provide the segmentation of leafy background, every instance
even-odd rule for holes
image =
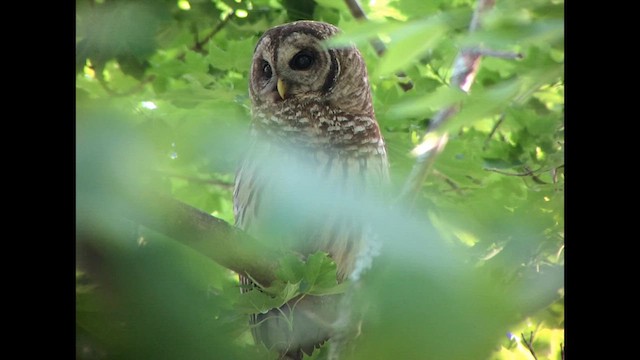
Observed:
[[[454,58],[462,46],[479,44],[494,50],[522,53],[521,61],[486,56],[461,112],[447,126],[449,140],[418,195],[412,210],[399,208],[385,214],[389,238],[394,239],[362,280],[363,289],[353,296],[368,308],[360,335],[345,356],[350,359],[397,358],[455,359],[533,359],[524,337],[529,340],[538,359],[559,359],[564,341],[564,1],[530,0],[499,1],[486,17],[481,32],[467,33],[475,2],[468,0],[391,0],[361,1],[369,21],[356,21],[342,0],[243,0],[124,0],[76,1],[77,218],[76,357],[80,359],[133,358],[276,358],[265,349],[252,343],[246,313],[274,306],[267,297],[241,297],[235,274],[173,239],[123,219],[121,205],[112,194],[150,189],[171,196],[233,224],[232,183],[250,117],[247,80],[252,51],[261,33],[272,26],[299,19],[316,19],[336,24],[346,33],[339,41],[355,42],[368,64],[376,114],[388,147],[393,182],[399,188],[406,179],[415,160],[411,154],[436,111],[458,98],[448,87]],[[330,261],[318,255],[303,263],[283,258],[277,293],[283,298],[300,293],[329,293],[336,290],[326,282],[332,275]],[[377,34],[388,48],[381,58],[367,40]],[[403,71],[414,85],[407,93],[399,87],[396,71]],[[312,357],[323,358],[328,352],[326,346]]]

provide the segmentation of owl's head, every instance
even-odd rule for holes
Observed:
[[[314,103],[323,103],[347,113],[355,115],[373,115],[366,67],[361,55],[355,47],[329,48],[324,41],[340,32],[338,28],[330,24],[314,21],[297,21],[272,28],[265,32],[257,43],[254,53],[250,75],[250,94],[254,107],[276,110],[294,105],[306,105]]]

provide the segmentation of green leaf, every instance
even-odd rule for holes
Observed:
[[[335,263],[326,252],[316,252],[308,257],[304,269],[304,280],[308,285],[306,292],[312,295],[324,295],[327,290],[333,290],[337,285],[336,274],[337,268]]]
[[[235,308],[240,312],[246,314],[265,313],[272,309],[282,306],[287,301],[283,301],[280,297],[275,297],[266,292],[265,292],[256,289],[242,294],[241,295],[236,303]]]
[[[279,294],[279,298],[284,302],[282,303],[287,302],[300,294],[299,287],[300,289],[300,285],[301,281],[296,283],[287,283],[284,288],[283,288]]]
[[[253,49],[257,40],[248,36],[246,39],[237,41],[229,41],[225,49],[220,47],[214,42],[211,42],[208,49],[209,51],[207,58],[210,65],[217,69],[224,70],[233,70],[241,72],[248,72],[251,64]]]
[[[278,278],[284,281],[291,283],[296,283],[301,281],[304,277],[305,265],[301,259],[296,256],[292,254],[288,254],[280,260],[280,266],[277,273]]]

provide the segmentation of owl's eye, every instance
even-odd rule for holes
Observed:
[[[314,63],[314,54],[307,50],[302,50],[293,57],[289,63],[290,68],[294,70],[306,70],[310,68]]]
[[[272,71],[271,67],[269,63],[263,60],[262,67],[263,75],[266,79],[270,79],[272,76]]]

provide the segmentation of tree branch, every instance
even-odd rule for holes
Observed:
[[[536,173],[541,171],[541,169],[536,170],[532,170],[526,167],[525,168],[525,172],[519,173],[514,173],[508,172],[495,168],[485,168],[486,171],[489,171],[498,173],[502,175],[510,176],[523,177],[531,176],[535,176]]]
[[[522,339],[529,351],[532,355],[535,360],[537,360],[537,357],[534,350],[532,345],[533,339],[533,332],[530,332],[530,336],[529,340],[526,339],[523,333],[521,333]]]
[[[127,199],[125,206],[125,217],[166,235],[198,251],[223,266],[240,274],[249,276],[257,280],[261,284],[267,286],[276,278],[275,274],[278,267],[277,259],[281,258],[283,254],[277,252],[252,238],[240,230],[219,219],[186,204],[171,198],[154,194],[141,194]]]
[[[447,133],[439,134],[435,133],[441,126],[455,115],[460,109],[460,104],[455,104],[441,110],[433,118],[426,132],[424,141],[413,150],[417,157],[416,162],[405,184],[400,196],[401,201],[412,203],[430,171],[437,155],[444,149],[448,137]],[[461,50],[455,58],[451,81],[451,86],[468,93],[478,71],[480,62],[483,52],[472,46]],[[473,32],[479,29],[483,15],[494,6],[496,0],[478,0],[468,32]],[[425,143],[438,145],[436,146],[424,146]],[[432,132],[434,136],[429,136]]]
[[[557,184],[558,182],[558,170],[565,167],[563,163],[562,165],[555,167],[552,169],[551,170],[552,180],[554,184]]]
[[[459,187],[457,183],[447,176],[436,170],[433,170],[433,174],[443,179],[451,188],[450,190],[454,191],[459,194],[461,194],[463,189]]]
[[[360,5],[357,0],[345,0],[345,2],[350,11],[352,15],[356,20],[363,21],[368,21],[367,17],[364,11]],[[413,83],[407,76],[403,71],[397,71],[396,76],[401,80],[397,83],[405,92],[410,90],[414,87]],[[370,38],[370,42],[379,57],[383,56],[386,50],[386,47],[382,41],[377,37]]]
[[[355,18],[359,20],[363,19],[365,20],[367,19],[366,15],[357,0],[345,0],[345,2],[351,13],[354,17]]]

